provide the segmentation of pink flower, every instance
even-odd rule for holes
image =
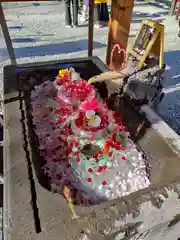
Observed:
[[[99,103],[97,100],[93,99],[94,100],[86,101],[85,102],[81,104],[80,109],[81,111],[86,112],[91,110],[97,112],[97,110],[100,114],[100,116],[104,116],[102,115],[107,114],[108,109],[104,106],[103,106],[100,104]]]
[[[95,100],[90,100],[92,101],[87,101],[82,104],[80,108],[81,108],[81,110],[85,112],[91,110],[95,110],[99,109],[99,105],[97,101]]]

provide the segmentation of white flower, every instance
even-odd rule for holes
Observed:
[[[96,112],[92,110],[88,110],[86,113],[86,117],[88,120],[88,126],[94,127],[98,127],[99,126],[101,122],[101,118],[97,115],[96,116]]]

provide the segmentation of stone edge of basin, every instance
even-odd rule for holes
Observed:
[[[143,105],[142,107],[141,105],[141,110],[146,116],[152,127],[157,133],[163,137],[163,138],[171,148],[176,154],[180,155],[180,136],[167,124],[166,124],[164,120],[147,105]],[[109,70],[109,68],[97,57],[93,57],[91,58],[94,64],[95,63],[99,68],[102,72],[108,72]]]
[[[152,125],[151,125],[154,130],[159,133],[173,150],[174,151],[179,155],[180,155],[180,136],[166,123],[165,122],[160,116],[156,113],[147,105],[143,105],[141,108],[141,110],[146,116],[149,121]]]
[[[177,134],[175,132],[169,125],[165,123],[163,119],[157,114],[147,105],[143,105],[140,110],[144,113],[151,124],[153,129],[160,134],[171,148],[179,155],[180,155],[180,136]],[[73,59],[66,59],[66,63],[74,62],[78,62],[87,60],[91,60],[101,71],[102,72],[106,72],[110,71],[107,65],[105,65],[99,57],[93,56],[93,57]],[[35,62],[37,63],[29,63],[21,64],[17,66],[6,66],[4,69],[6,73],[5,76],[10,71],[14,70],[14,72],[17,67],[25,68],[23,67],[41,66],[48,65],[48,62],[39,63]],[[61,61],[57,60],[59,61],[51,61],[51,65],[64,63],[64,61],[65,60]]]

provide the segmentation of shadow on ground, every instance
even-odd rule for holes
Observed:
[[[6,48],[0,48],[0,62],[4,61],[8,59],[9,59],[8,53]]]
[[[81,40],[68,42],[49,44],[42,45],[38,46],[31,46],[16,48],[14,48],[15,54],[17,59],[18,58],[32,57],[39,56],[47,56],[61,54],[66,54],[74,52],[78,52],[82,51],[87,50],[88,46],[88,42],[89,41],[86,39]],[[105,47],[105,44],[100,43],[98,42],[94,42],[94,48],[100,48]]]
[[[164,59],[165,63],[167,66],[167,75],[165,83],[165,88],[167,87],[171,87],[175,86],[175,85],[180,83],[180,50],[176,50],[178,51],[165,52],[164,55]]]
[[[147,6],[150,5],[161,8],[161,9],[163,8],[165,9],[170,8],[171,4],[171,1],[165,0],[152,0],[154,1],[146,0],[148,1],[142,0],[138,0],[138,1],[137,5],[139,6],[144,5],[142,6],[147,5]]]
[[[176,133],[180,135],[180,50],[176,51],[166,52],[164,53],[165,61],[166,66],[167,64],[167,69],[165,78],[164,87],[164,91],[165,95],[160,105],[158,106],[157,110],[160,115],[176,132]]]
[[[163,21],[164,19],[164,17],[168,15],[168,11],[165,11],[161,12],[163,11],[157,12],[152,14],[147,12],[145,13],[140,12],[136,11],[134,11],[132,17],[132,23],[139,23],[143,20],[146,19],[154,20],[160,22],[158,21]],[[161,18],[163,19],[160,19]]]

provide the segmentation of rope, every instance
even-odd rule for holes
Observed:
[[[125,49],[124,49],[119,45],[121,44],[115,44],[112,49],[111,52],[110,58],[110,62],[112,65],[112,69],[115,70],[116,70],[113,63],[113,58],[115,50],[118,49],[118,50],[119,55],[122,51],[124,60],[122,66],[119,70],[120,71],[121,71],[125,68],[127,64],[126,59],[126,53]]]

